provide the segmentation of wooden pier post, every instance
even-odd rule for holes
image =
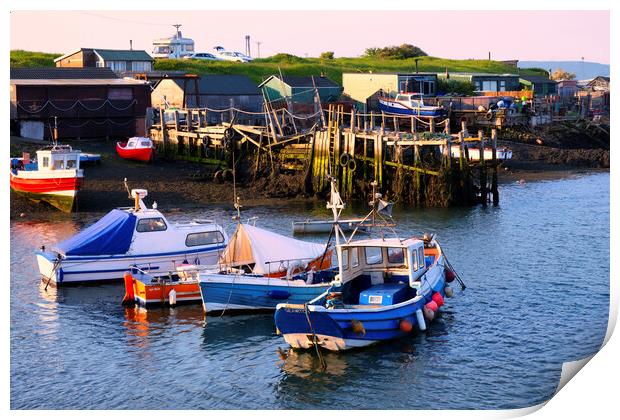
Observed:
[[[487,203],[488,194],[487,187],[487,168],[485,163],[484,152],[484,140],[483,133],[480,129],[478,132],[479,144],[479,152],[480,156],[479,163],[479,172],[480,194],[481,200],[484,207],[486,207]]]
[[[415,205],[421,205],[421,176],[420,172],[416,170],[414,173],[414,189]],[[419,169],[420,165],[420,146],[417,140],[414,144],[414,167]]]
[[[356,127],[355,120],[355,112],[353,108],[352,107],[350,114],[350,130],[351,132],[355,132]]]
[[[459,162],[460,170],[462,171],[464,170],[465,160],[465,147],[464,136],[462,131],[460,131],[458,135],[459,135],[459,146],[460,150],[459,157]]]
[[[435,131],[435,121],[434,117],[431,117],[429,121],[429,131],[432,133],[436,132]]]
[[[493,205],[496,206],[499,204],[499,197],[498,186],[497,173],[498,169],[497,160],[497,133],[496,129],[492,129],[491,135],[492,149],[492,164],[493,168],[492,179],[492,183],[491,188]]]
[[[381,115],[381,131],[380,129],[381,134],[383,134],[385,130],[385,114],[382,110]]]

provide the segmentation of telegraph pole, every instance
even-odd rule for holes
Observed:
[[[259,41],[256,42],[257,46],[257,58],[260,58],[260,45],[263,43]]]

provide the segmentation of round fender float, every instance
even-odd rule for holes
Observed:
[[[234,131],[233,129],[229,127],[224,130],[224,138],[231,141],[234,136]]]
[[[444,289],[445,296],[449,298],[452,298],[454,293],[453,289],[449,286],[446,286]]]
[[[358,336],[364,336],[366,332],[362,322],[357,320],[351,320],[351,326],[354,333]]]
[[[431,321],[434,319],[435,314],[432,310],[425,306],[423,309],[423,314],[425,319],[430,322]]]
[[[435,292],[432,296],[432,300],[436,303],[438,307],[440,307],[444,305],[444,301],[443,297],[439,292]]]
[[[399,323],[399,326],[400,330],[406,333],[407,333],[411,332],[413,328],[413,324],[409,321],[406,319],[401,319]]]
[[[439,308],[436,302],[434,301],[430,301],[424,306],[427,308],[433,311],[433,312],[437,312],[437,311]]]
[[[347,166],[350,171],[354,172],[356,169],[356,163],[355,159],[351,158],[348,162]]]
[[[446,281],[449,283],[455,280],[456,276],[456,274],[453,270],[447,269],[446,270],[445,274],[446,278]]]

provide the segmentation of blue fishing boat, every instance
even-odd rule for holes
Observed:
[[[277,306],[275,316],[276,329],[282,334],[286,342],[294,348],[307,348],[319,346],[328,350],[337,351],[366,346],[379,342],[406,336],[416,329],[424,331],[443,305],[445,297],[452,297],[452,288],[447,284],[456,278],[455,272],[451,269],[435,236],[426,235],[422,238],[380,238],[353,240],[355,231],[348,240],[340,244],[340,238],[346,238],[335,223],[336,233],[336,253],[338,261],[338,271],[331,286],[325,293],[306,303],[282,303]],[[328,207],[333,210],[335,222],[344,206],[332,179],[331,199]],[[377,217],[378,200],[373,200],[373,210],[369,216]]]
[[[445,108],[436,106],[424,105],[423,96],[419,94],[409,93],[399,93],[395,98],[387,97],[379,97],[379,109],[387,113],[413,116],[434,117],[440,117],[445,115]]]
[[[208,313],[239,311],[274,311],[277,304],[285,302],[296,304],[300,304],[313,299],[327,290],[335,276],[335,270],[330,270],[332,263],[332,249],[325,245],[293,239],[252,225],[239,223],[216,267],[199,272],[199,284],[204,311]]]

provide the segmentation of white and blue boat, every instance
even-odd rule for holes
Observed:
[[[119,208],[111,211],[98,221],[75,235],[53,246],[47,251],[44,245],[36,255],[40,273],[44,281],[58,285],[64,285],[117,280],[121,282],[125,272],[129,271],[130,266],[151,272],[163,272],[176,271],[176,266],[185,263],[208,265],[216,264],[220,255],[227,243],[227,235],[222,227],[210,220],[195,220],[183,223],[170,223],[158,209],[155,202],[151,208],[147,208],[143,200],[149,192],[142,189],[133,189],[129,195],[134,198],[135,206],[131,208]]]
[[[378,99],[379,109],[387,113],[412,116],[435,117],[440,117],[445,114],[445,110],[443,107],[427,105],[424,104],[423,96],[421,94],[409,93],[398,93],[395,98],[387,97],[379,97]]]
[[[275,314],[276,327],[287,343],[294,348],[320,347],[334,351],[338,351],[361,347],[406,336],[415,329],[424,331],[444,302],[444,297],[452,295],[452,290],[446,283],[455,279],[455,274],[450,268],[438,242],[432,237],[402,239],[397,237],[353,240],[354,234],[341,245],[339,237],[346,238],[336,225],[338,272],[331,286],[325,293],[306,303],[283,303],[278,305]],[[329,206],[333,211],[336,222],[344,205],[332,181],[332,192]]]
[[[303,241],[281,235],[252,225],[239,223],[216,268],[199,272],[199,285],[205,313],[223,312],[274,311],[277,304],[285,302],[297,304],[306,302],[325,292],[334,278],[336,270],[330,270],[332,263],[332,249],[323,244]]]

